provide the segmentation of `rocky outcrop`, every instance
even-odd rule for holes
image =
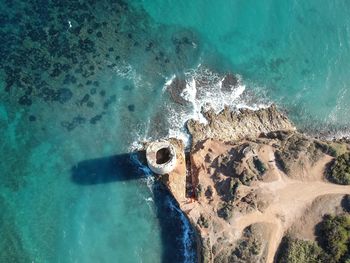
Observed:
[[[202,254],[207,262],[272,262],[283,235],[294,223],[300,219],[310,203],[317,198],[326,194],[331,198],[336,194],[344,195],[350,192],[350,186],[335,185],[327,182],[324,174],[325,168],[333,159],[332,155],[336,149],[333,143],[319,141],[294,131],[274,131],[266,134],[262,132],[259,137],[247,137],[238,141],[220,141],[213,139],[207,139],[198,143],[192,147],[191,156],[192,186],[195,190],[195,202],[186,206],[188,216],[192,219],[202,238]],[[349,151],[349,144],[338,144],[338,148],[344,151],[344,147]],[[251,227],[261,223],[265,226],[251,231]]]
[[[186,87],[186,80],[182,78],[182,79],[179,77],[175,77],[167,88],[171,96],[172,100],[179,104],[184,105],[188,103],[181,95],[184,90]]]
[[[275,254],[284,235],[301,217],[311,203],[321,196],[343,196],[350,193],[350,186],[331,184],[325,176],[325,169],[336,157],[350,151],[350,145],[345,141],[330,142],[314,139],[297,132],[291,122],[282,114],[274,106],[256,111],[246,110],[232,112],[227,108],[217,114],[211,109],[204,114],[209,123],[205,124],[192,120],[186,124],[192,136],[192,147],[187,159],[185,157],[184,146],[180,140],[170,139],[176,150],[179,158],[177,167],[169,174],[163,175],[161,179],[175,198],[197,232],[200,262],[273,262]]]
[[[222,90],[225,91],[230,91],[233,89],[231,88],[236,88],[239,84],[239,79],[234,75],[230,73],[226,75],[225,76],[222,82]]]
[[[280,130],[294,131],[296,129],[285,115],[278,111],[275,105],[271,105],[270,107],[254,111],[249,109],[240,109],[237,111],[232,111],[226,106],[221,112],[217,113],[212,109],[207,111],[201,110],[208,123],[204,124],[196,120],[189,120],[187,123],[188,132],[192,135],[192,141],[193,145],[200,141],[210,138],[218,140],[229,141],[236,141],[248,137],[253,138],[257,137],[262,133],[267,133]]]

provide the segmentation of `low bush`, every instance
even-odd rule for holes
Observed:
[[[318,226],[318,230],[317,237],[318,243],[298,239],[287,236],[283,238],[278,252],[276,256],[276,262],[279,263],[350,263],[350,215],[337,215],[339,216],[326,215],[323,220]]]
[[[284,162],[283,154],[280,150],[276,150],[274,154],[275,155],[275,159],[277,167],[286,174],[290,173],[289,172],[289,168],[287,166],[285,160]]]
[[[199,218],[198,219],[197,224],[202,228],[208,228],[209,226],[209,222],[207,218],[206,218],[201,214]]]
[[[231,219],[232,215],[232,211],[233,209],[232,205],[231,205],[228,203],[224,203],[222,207],[218,210],[218,213],[219,217],[223,218],[223,219],[227,220]]]
[[[320,243],[323,247],[326,252],[331,255],[333,259],[337,262],[345,262],[350,259],[350,216],[348,215],[336,216],[326,215],[324,219],[320,224]]]
[[[266,166],[259,158],[255,156],[254,158],[253,156],[253,162],[255,167],[259,172],[260,175],[263,175],[266,171],[267,170]]]
[[[279,263],[323,263],[329,262],[328,259],[329,258],[319,246],[314,242],[297,239],[286,236],[282,240],[279,251],[277,255],[276,262]]]
[[[198,184],[195,189],[195,196],[198,198],[202,196],[203,190],[202,185],[200,184]]]
[[[233,178],[231,178],[230,181],[229,191],[230,197],[233,201],[236,197],[237,190],[239,186],[239,182],[237,181]]]
[[[318,141],[315,141],[315,147],[319,149],[324,153],[334,157],[337,157],[338,154],[336,149],[330,145],[326,143]]]
[[[348,185],[350,184],[350,153],[348,152],[337,157],[334,161],[330,166],[328,170],[328,174],[329,180],[339,184]]]

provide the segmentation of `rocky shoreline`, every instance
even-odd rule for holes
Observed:
[[[178,139],[169,139],[177,151],[178,161],[175,170],[168,174],[161,176],[161,180],[174,197],[196,231],[199,262],[279,262],[276,256],[282,240],[288,235],[300,236],[308,240],[316,240],[313,230],[325,214],[333,212],[337,214],[348,213],[350,186],[332,183],[326,173],[333,162],[342,163],[344,157],[338,161],[338,157],[349,152],[350,146],[347,140],[327,141],[315,139],[299,133],[285,115],[280,112],[273,106],[255,111],[246,109],[233,112],[227,107],[217,114],[212,110],[202,112],[207,120],[206,124],[193,120],[188,120],[187,127],[192,139],[191,151],[186,154],[184,144]],[[309,224],[303,231],[297,231],[299,222],[307,212],[315,224]],[[321,203],[326,204],[323,210],[316,213],[315,206]],[[331,203],[333,199],[339,202]]]

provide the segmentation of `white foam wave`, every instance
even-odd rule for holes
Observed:
[[[239,85],[224,90],[222,86],[224,80],[223,76],[210,70],[202,65],[198,65],[198,67],[185,73],[186,86],[180,95],[188,105],[176,105],[176,107],[166,106],[169,127],[168,136],[181,139],[188,148],[190,145],[190,138],[185,126],[186,121],[190,119],[195,119],[203,123],[207,122],[201,111],[210,105],[217,113],[226,106],[233,108],[244,108],[257,109],[266,105],[248,105],[241,96],[246,91],[246,87],[243,83],[240,76],[237,76],[239,80]],[[169,207],[179,214],[182,225],[182,238],[183,250],[186,263],[195,262],[195,252],[191,246],[192,242],[191,238],[192,230],[189,222],[183,213],[173,202],[169,197]],[[149,168],[140,162],[135,154],[133,161],[137,166],[146,176],[147,184],[152,193],[155,188],[155,181]],[[147,131],[143,131],[142,135],[138,136],[130,148],[132,150],[137,150],[143,147],[141,142],[151,138],[146,138],[148,132],[149,126],[148,124]],[[118,74],[138,81],[137,77],[129,67],[125,67],[123,70],[119,69]],[[175,74],[165,81],[162,91],[166,91],[167,87],[175,80]]]
[[[202,104],[201,102],[197,100],[197,92],[196,81],[193,77],[190,81],[186,81],[186,88],[182,91],[183,92],[179,95],[184,98],[184,99],[192,104],[192,112],[190,116],[187,116],[196,119],[202,122],[203,123],[207,123],[207,120],[206,120],[201,112],[201,108]]]
[[[119,77],[132,81],[135,87],[139,87],[143,86],[147,84],[143,79],[141,74],[140,74],[133,68],[131,64],[130,64],[125,61],[121,61],[121,62],[114,66],[113,69],[113,70]],[[110,64],[113,64],[108,61],[106,61]]]
[[[139,151],[144,149],[144,143],[152,140],[152,138],[147,136],[149,130],[150,124],[150,119],[148,119],[146,125],[138,128],[134,133],[133,136],[134,140],[129,146],[128,150],[131,152]]]
[[[144,199],[146,200],[144,201],[149,202],[154,202],[153,198],[151,197],[149,197]]]
[[[154,187],[155,179],[152,172],[149,168],[149,167],[141,163],[142,162],[138,159],[138,155],[137,153],[133,153],[130,157],[131,160],[140,172],[146,176],[145,181],[146,179],[146,183],[150,191],[153,192]]]
[[[168,86],[170,86],[176,77],[176,76],[174,73],[170,78],[166,78],[165,84],[162,89],[162,92],[165,92]]]
[[[239,84],[225,89],[222,87],[225,76],[215,72],[199,64],[196,68],[185,72],[186,88],[181,92],[180,96],[189,104],[184,107],[179,107],[175,109],[169,109],[169,133],[168,131],[169,137],[175,137],[184,141],[187,147],[189,146],[189,136],[184,126],[189,119],[195,119],[202,123],[208,123],[202,113],[202,109],[206,110],[210,107],[214,109],[217,112],[221,111],[225,106],[227,106],[233,109],[242,108],[247,108],[255,110],[268,106],[264,104],[256,104],[252,105],[248,103],[243,99],[243,95],[246,89],[246,85],[243,82],[241,76],[237,75]],[[174,76],[171,76],[171,82],[167,81],[166,85],[172,83]]]
[[[228,106],[233,107],[237,105],[237,101],[246,89],[245,85],[241,82],[241,77],[237,75],[239,81],[239,85],[228,90],[223,90],[222,85],[224,78],[218,73],[212,71],[205,67],[201,66],[194,69],[196,70],[191,70],[185,73],[186,77],[191,81],[197,83],[195,86],[197,94],[196,98],[193,102],[197,104],[194,108],[196,109],[200,109],[209,105],[217,112],[223,109],[225,105]]]

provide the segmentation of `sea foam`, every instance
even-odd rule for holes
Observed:
[[[225,76],[215,72],[200,64],[194,69],[188,70],[185,74],[186,87],[184,89],[180,94],[181,98],[186,101],[188,105],[168,109],[169,113],[168,119],[169,123],[169,129],[168,136],[180,139],[185,143],[186,147],[189,147],[190,143],[190,138],[184,124],[190,119],[196,120],[202,123],[208,123],[202,113],[202,109],[205,110],[212,108],[217,112],[219,112],[227,106],[234,110],[241,108],[247,108],[256,110],[260,108],[267,107],[268,105],[262,103],[258,104],[250,104],[243,99],[243,95],[246,90],[246,86],[239,75],[234,76],[238,79],[238,85],[230,87],[230,89],[226,90],[222,87]],[[170,86],[176,77],[173,76],[167,81],[166,86]]]

